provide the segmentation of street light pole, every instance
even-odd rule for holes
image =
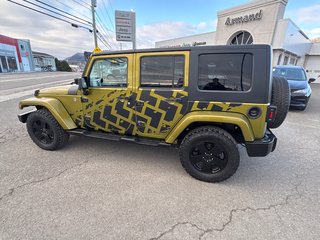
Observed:
[[[93,29],[94,37],[95,48],[98,48],[97,37],[96,23],[95,20],[95,8],[97,4],[97,0],[91,0],[91,4],[92,16]]]

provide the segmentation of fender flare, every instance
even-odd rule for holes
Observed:
[[[53,116],[56,119],[63,129],[68,130],[77,128],[76,124],[74,122],[65,108],[62,103],[58,100],[54,98],[46,98],[48,97],[37,98],[33,97],[19,102],[19,108],[22,109],[25,107],[32,106],[38,107],[40,106],[46,108]],[[27,116],[32,112],[28,112],[21,118],[26,120]]]
[[[244,139],[249,142],[254,141],[254,134],[250,124],[247,118],[243,114],[226,112],[199,111],[195,111],[187,114],[180,120],[168,135],[164,141],[171,144],[174,143],[179,136],[190,124],[195,123],[225,123],[237,125],[241,129]]]

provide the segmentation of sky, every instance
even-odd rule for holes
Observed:
[[[247,0],[173,0],[154,1],[150,0],[97,0],[97,6],[96,10],[98,17],[97,22],[99,31],[108,42],[108,44],[103,44],[99,41],[99,46],[103,49],[111,49],[130,48],[132,44],[126,43],[121,44],[115,40],[114,25],[114,10],[135,11],[137,20],[137,48],[145,48],[154,47],[155,41],[187,36],[216,30],[217,16],[217,12],[241,4],[251,2]],[[74,28],[70,24],[35,12],[12,3],[6,0],[0,0],[0,34],[21,39],[30,39],[33,51],[39,51],[47,53],[62,59],[70,56],[77,52],[92,51],[94,47],[93,34],[86,29],[82,28]],[[320,0],[289,0],[286,9],[285,18],[291,18],[307,35],[310,39],[320,37]],[[77,17],[91,21],[91,13],[89,8],[90,0],[11,0],[40,10],[40,9],[30,3],[38,4],[44,7],[40,2],[46,3],[69,13]],[[65,20],[76,23],[74,20],[66,19]]]

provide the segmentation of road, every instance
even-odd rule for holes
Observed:
[[[211,184],[198,181],[189,176],[180,165],[177,150],[170,148],[159,148],[73,136],[66,148],[53,152],[41,150],[28,137],[24,124],[20,123],[16,117],[19,99],[27,97],[30,91],[39,88],[41,83],[45,86],[54,85],[60,80],[63,84],[74,78],[78,74],[54,73],[20,75],[0,75],[0,123],[0,239],[185,239],[319,239],[320,233],[320,177],[320,137],[320,84],[312,84],[313,95],[306,111],[290,111],[284,124],[273,132],[279,139],[277,150],[264,158],[249,158],[243,147],[239,146],[241,155],[240,167],[233,177],[219,184]]]

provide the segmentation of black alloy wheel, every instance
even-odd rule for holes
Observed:
[[[210,174],[211,173],[216,173],[222,170],[226,167],[228,160],[228,156],[226,150],[218,143],[209,142],[205,141],[201,141],[193,148],[191,150],[189,155],[190,159],[190,160],[195,168],[200,171],[204,173]]]
[[[69,137],[69,135],[60,125],[57,121],[48,110],[44,109],[40,109],[30,114],[27,119],[27,128],[29,135],[35,144],[36,144],[41,148],[47,150],[55,150],[61,148],[67,144]]]
[[[48,123],[41,119],[34,121],[32,125],[32,129],[36,138],[41,142],[44,144],[49,144],[53,142],[54,138],[54,134],[52,129]]]
[[[232,136],[225,130],[214,126],[203,126],[192,130],[184,137],[180,145],[179,152],[181,164],[188,173],[193,177],[199,180],[209,182],[220,182],[232,176],[236,171],[239,165],[240,159],[239,153],[236,142]]]

